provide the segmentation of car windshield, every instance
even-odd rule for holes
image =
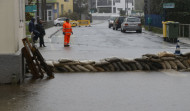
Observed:
[[[129,18],[128,17],[127,22],[140,22],[140,19],[138,18]]]

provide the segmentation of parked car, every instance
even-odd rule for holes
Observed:
[[[108,26],[109,28],[113,27],[114,19],[115,21],[116,17],[110,17],[110,19],[108,21]]]
[[[63,18],[58,18],[55,20],[54,21],[54,25],[57,26],[62,26],[65,21],[66,21],[66,17],[61,17]],[[78,21],[72,20],[70,20],[70,23],[72,27],[78,26],[79,25]]]
[[[58,18],[55,20],[54,21],[54,25],[57,26],[62,26],[64,22],[65,20],[66,22],[66,17],[61,17],[63,18]]]
[[[136,17],[129,17],[125,19],[124,20],[124,21],[121,25],[121,32],[132,31],[136,31],[138,33],[142,33],[142,28],[141,19]]]
[[[113,26],[113,30],[118,30],[118,28],[121,28],[121,25],[126,17],[119,16],[121,17],[117,17],[114,21]]]

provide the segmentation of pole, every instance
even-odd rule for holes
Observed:
[[[112,0],[111,3],[112,1],[111,10],[112,15],[113,13],[113,2],[115,1]]]
[[[41,16],[43,21],[45,21],[44,18],[44,0],[41,0]]]
[[[150,32],[150,0],[148,0],[148,29]]]
[[[92,15],[92,0],[91,1],[91,6],[90,11]]]
[[[82,0],[78,0],[80,1],[79,6],[80,4],[80,9],[79,7],[80,11],[80,21],[81,19],[81,6],[82,8],[81,4],[82,6],[81,1]]]
[[[126,10],[127,12],[126,8],[126,4],[127,4],[126,0],[125,1],[125,16],[126,14]]]
[[[46,0],[44,0],[44,20],[47,21],[47,11]]]
[[[128,0],[127,1],[127,17],[128,15]]]
[[[37,23],[39,20],[39,0],[37,0]]]

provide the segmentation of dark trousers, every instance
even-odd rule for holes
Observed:
[[[42,35],[41,34],[39,38],[40,40],[40,46],[44,45],[42,46],[46,45],[44,43],[44,36]]]
[[[33,33],[34,33],[33,42],[35,42],[39,39],[38,38],[40,35],[38,31],[34,30]]]

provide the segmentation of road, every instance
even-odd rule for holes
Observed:
[[[38,80],[34,81],[30,80],[25,80],[25,84],[18,86],[0,86],[0,111],[189,111],[190,109],[190,81],[190,77],[189,73],[181,73],[173,71],[166,71],[162,72],[131,72],[109,73],[78,73],[56,74],[55,79],[49,80]]]
[[[163,41],[163,38],[159,37],[153,33],[149,33],[145,31],[141,34],[133,32],[122,33],[119,31],[115,31],[111,29],[108,28],[108,25],[106,20],[105,22],[104,22],[100,24],[94,25],[91,27],[74,27],[73,29],[74,35],[71,36],[71,47],[67,48],[69,47],[64,48],[63,45],[63,36],[61,31],[59,32],[50,39],[45,40],[48,47],[40,49],[40,50],[46,58],[48,60],[56,60],[60,58],[68,58],[78,60],[99,60],[104,58],[116,56],[116,57],[131,58],[135,58],[140,57],[144,54],[149,53],[157,54],[158,52],[167,51],[174,52],[175,50],[176,44],[173,44],[166,42]],[[183,53],[188,52],[190,52],[190,46],[186,45],[181,45],[181,50]]]
[[[20,85],[0,85],[0,111],[190,111],[190,76],[189,72],[178,72],[171,70],[164,70],[157,72],[145,72],[137,71],[131,72],[85,73],[61,73],[55,74],[55,79],[50,80],[46,79],[38,80],[31,80],[30,78],[26,78],[24,84]],[[115,31],[107,28],[107,23],[105,22],[100,24],[94,25],[91,27],[78,27],[74,28],[74,34],[71,39],[71,47],[63,48],[63,37],[61,32],[58,33],[50,39],[46,39],[46,43],[47,47],[39,49],[47,60],[56,60],[60,58],[67,58],[81,60],[98,60],[103,58],[112,56],[130,58],[140,57],[142,54],[149,53],[156,53],[162,51],[169,51],[174,52],[175,48],[175,44],[172,44],[165,42],[154,34],[148,33],[144,31],[141,35],[133,32],[126,33],[122,33],[119,31]],[[182,52],[189,52],[189,46],[182,45]]]

